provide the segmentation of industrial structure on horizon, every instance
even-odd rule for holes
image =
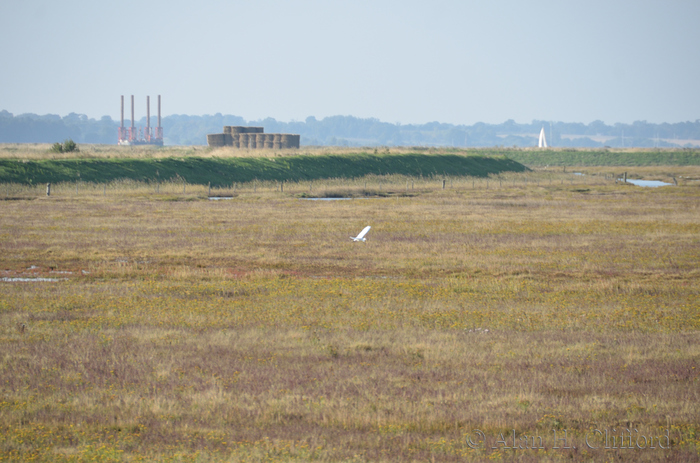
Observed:
[[[224,126],[224,133],[212,134],[207,134],[207,142],[210,147],[219,147],[230,146],[243,149],[291,149],[300,147],[300,135],[296,134],[265,134],[263,127]]]
[[[157,120],[158,124],[154,132],[150,124],[150,96],[147,96],[147,107],[146,128],[135,127],[134,110],[134,96],[131,94],[131,127],[124,127],[124,97],[122,94],[121,99],[121,123],[118,132],[118,145],[152,145],[163,146],[163,129],[161,125],[161,96],[158,94],[158,113]]]

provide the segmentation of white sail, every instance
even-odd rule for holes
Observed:
[[[545,136],[545,131],[543,126],[542,128],[539,137],[539,142],[538,146],[541,148],[547,148],[547,144]]]

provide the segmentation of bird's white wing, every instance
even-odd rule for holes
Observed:
[[[371,226],[367,226],[360,232],[356,238],[358,239],[358,240],[363,238],[369,231],[371,228]]]

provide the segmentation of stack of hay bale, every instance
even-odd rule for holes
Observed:
[[[212,147],[218,147],[227,146],[226,140],[225,138],[226,134],[208,134],[207,137],[207,141],[209,146]]]
[[[207,134],[207,140],[209,147],[215,147],[232,146],[237,148],[252,149],[298,149],[300,146],[300,135],[292,134],[265,134],[263,127],[224,126],[224,133],[218,134]]]

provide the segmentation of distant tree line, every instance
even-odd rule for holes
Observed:
[[[207,133],[220,133],[225,125],[261,126],[269,133],[290,133],[301,134],[301,145],[364,146],[388,146],[521,147],[536,146],[540,130],[544,127],[549,145],[565,147],[691,147],[685,140],[700,140],[700,121],[656,124],[639,121],[629,124],[607,125],[600,120],[586,124],[534,120],[528,124],[519,124],[512,120],[499,124],[477,123],[471,126],[432,122],[424,124],[392,124],[373,118],[364,119],[351,116],[332,116],[318,120],[312,116],[303,121],[281,122],[271,118],[248,122],[241,117],[218,114],[201,116],[173,115],[162,118],[165,145],[205,145]],[[26,114],[15,115],[3,110],[0,114],[0,143],[53,143],[70,138],[78,143],[116,144],[119,122],[106,115],[97,120],[81,114],[71,113],[66,116]],[[145,116],[135,124],[142,127],[146,125]],[[157,119],[152,116],[151,127],[157,126]]]

